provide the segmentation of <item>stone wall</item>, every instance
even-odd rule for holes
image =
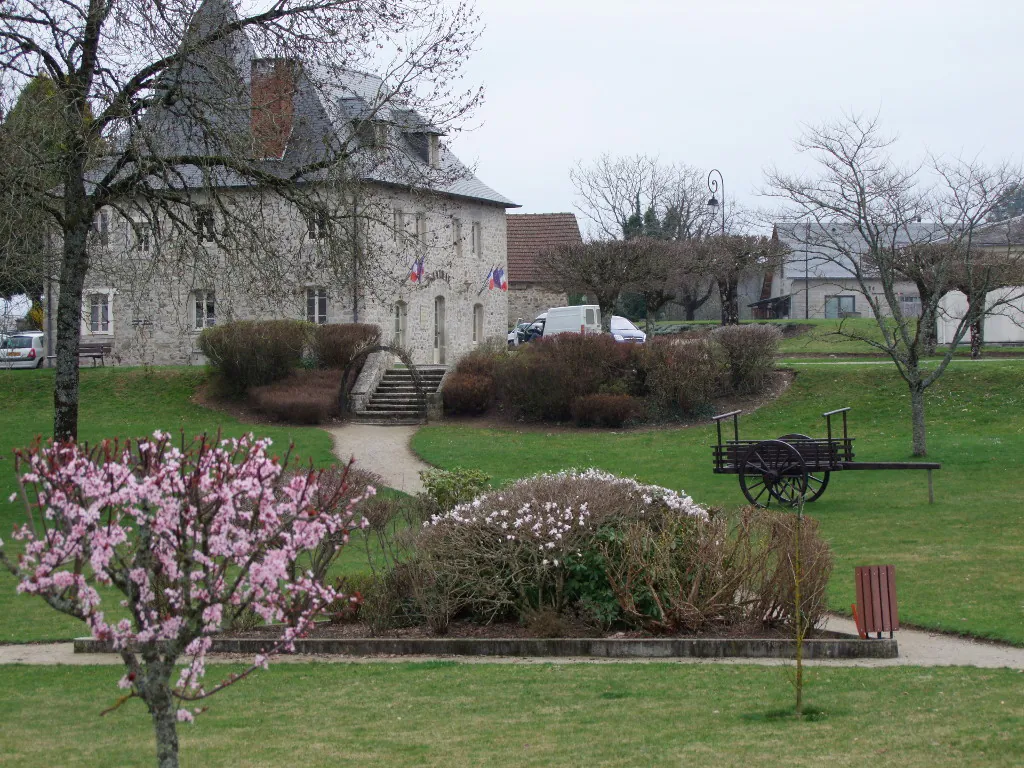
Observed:
[[[285,202],[237,196],[239,206],[258,206],[260,221],[273,223],[273,233],[249,248],[241,247],[228,251],[210,242],[198,244],[173,233],[141,250],[133,229],[113,215],[108,243],[93,245],[93,263],[84,295],[107,295],[111,323],[107,332],[92,333],[83,307],[83,341],[112,341],[115,362],[122,364],[195,364],[204,362],[197,346],[198,334],[194,307],[197,290],[214,292],[216,323],[242,319],[306,318],[306,288],[324,288],[328,295],[328,323],[361,322],[379,325],[384,342],[393,342],[396,301],[405,304],[406,343],[416,363],[452,362],[488,338],[505,338],[508,322],[508,294],[485,286],[489,270],[507,265],[505,211],[502,207],[427,195],[377,189],[363,204],[359,267],[354,267],[348,242],[309,239],[305,218]],[[424,278],[413,283],[408,276],[417,257],[423,258]],[[472,252],[472,223],[480,224],[480,252]],[[482,330],[474,341],[474,307],[482,311]],[[444,328],[435,330],[435,310],[443,300]],[[461,220],[462,248],[454,243],[454,219]],[[394,211],[404,212],[404,225],[397,225]]]
[[[525,321],[532,320],[552,307],[565,306],[569,303],[567,294],[553,291],[527,283],[528,284],[510,285],[508,293],[508,321],[510,326],[514,325],[519,318]]]

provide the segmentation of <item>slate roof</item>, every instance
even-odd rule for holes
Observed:
[[[508,275],[510,283],[523,282],[535,282],[541,279],[542,275],[537,264],[537,257],[541,252],[566,244],[581,243],[582,239],[575,213],[548,213],[546,214],[511,214],[506,217],[507,231]]]
[[[812,224],[808,227],[805,223],[781,222],[774,225],[774,236],[790,250],[783,266],[783,275],[795,279],[807,278],[830,279],[849,279],[855,277],[855,265],[850,256],[864,253],[869,249],[861,234],[849,226],[840,224],[827,226]],[[895,245],[900,246],[941,241],[945,236],[945,232],[939,224],[913,222],[896,234]]]
[[[427,133],[440,133],[421,116],[401,102],[378,76],[332,67],[301,67],[293,100],[293,124],[283,158],[259,162],[262,172],[285,177],[328,157],[344,145],[356,148],[349,160],[349,171],[370,182],[429,190],[507,208],[519,206],[481,181],[441,143],[437,168],[431,168],[426,157]],[[223,151],[223,147],[213,146],[203,121],[217,125],[217,137],[223,144],[234,143],[233,152],[248,141],[250,113],[250,69],[256,53],[243,31],[235,32],[186,60],[176,71],[166,74],[159,86],[184,95],[176,105],[154,107],[143,117],[140,135],[128,141],[145,142],[143,153],[160,156],[187,154],[208,155]],[[232,170],[181,165],[172,173],[149,179],[150,186],[243,186],[251,182]],[[237,17],[227,0],[205,0],[191,21],[183,45],[193,36],[207,34]],[[356,122],[372,118],[388,124],[388,151],[364,147],[355,139]],[[302,177],[312,183],[327,178],[327,170]],[[102,166],[91,175],[98,180],[103,174]]]

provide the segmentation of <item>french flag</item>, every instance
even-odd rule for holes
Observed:
[[[495,269],[492,267],[488,274],[486,279],[487,287],[491,290],[493,290],[495,286]]]
[[[494,277],[491,287],[494,287],[494,283],[497,283],[498,287],[503,291],[509,290],[504,268],[499,268],[494,271]]]
[[[424,257],[418,257],[414,262],[411,268],[409,278],[413,282],[417,282],[422,279],[424,272]]]

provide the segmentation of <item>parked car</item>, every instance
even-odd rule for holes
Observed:
[[[515,347],[539,337],[543,334],[544,325],[547,313],[543,313],[534,320],[525,322],[520,319],[516,326],[508,335],[508,344],[510,348]]]
[[[615,340],[619,342],[638,343],[645,343],[646,339],[646,333],[635,326],[631,321],[624,317],[618,316],[611,317],[610,330]]]
[[[550,308],[546,314],[544,323],[543,336],[547,337],[563,333],[601,333],[601,317],[600,308],[596,305],[582,305],[580,306],[558,307]]]
[[[18,333],[5,338],[0,345],[0,368],[41,368],[45,361],[44,344],[44,333],[36,331]]]

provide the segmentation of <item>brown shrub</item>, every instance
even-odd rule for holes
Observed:
[[[638,399],[629,395],[621,394],[595,394],[577,398],[572,405],[572,413],[574,421],[578,426],[587,427],[592,426],[616,428],[636,419],[642,413],[642,406]]]
[[[724,359],[728,368],[730,385],[733,391],[740,394],[750,394],[762,391],[767,384],[775,367],[775,362],[782,334],[778,328],[772,325],[758,324],[754,325],[726,326],[715,329],[712,334],[713,341],[724,351]]]
[[[495,378],[499,367],[506,354],[505,350],[497,350],[486,346],[482,348],[473,350],[461,358],[455,366],[454,373]]]
[[[608,334],[560,334],[553,337],[539,339],[507,356],[500,365],[497,382],[498,399],[511,417],[531,421],[568,421],[572,416],[572,403],[578,398],[600,393],[637,395],[636,366],[636,345],[616,343]]]
[[[493,401],[495,387],[493,377],[455,372],[446,377],[442,390],[445,411],[450,414],[457,415],[481,414],[487,411]]]
[[[709,408],[712,401],[721,391],[724,368],[720,349],[705,335],[694,339],[655,339],[643,345],[638,354],[638,369],[649,414],[656,418],[698,413]]]
[[[336,370],[326,371],[294,370],[285,380],[264,386],[253,388],[249,394],[249,402],[255,410],[274,419],[295,424],[322,424],[337,416],[341,372]]]
[[[312,356],[318,368],[325,369],[343,369],[349,364],[360,349],[377,344],[380,340],[380,329],[375,325],[350,323],[352,324],[330,324],[316,325],[312,335],[310,346]]]
[[[205,329],[199,336],[199,347],[216,373],[221,387],[228,394],[240,395],[255,387],[263,386],[286,378],[301,362],[304,349],[310,336],[311,324],[296,320],[272,320],[268,321],[237,321]]]

